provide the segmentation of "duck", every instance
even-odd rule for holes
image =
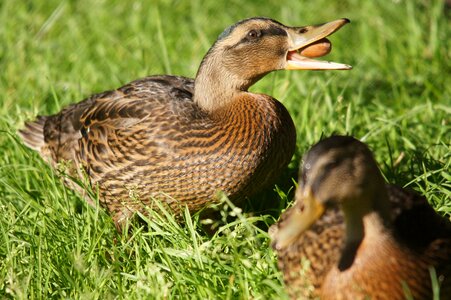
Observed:
[[[290,161],[295,150],[296,134],[293,122],[287,110],[279,101],[268,95],[248,92],[249,88],[268,73],[278,70],[348,70],[349,65],[315,59],[329,53],[331,44],[327,37],[348,23],[349,19],[341,19],[315,26],[289,27],[269,18],[256,17],[240,21],[224,30],[203,58],[194,79],[170,75],[154,75],[133,81],[117,89],[95,94],[50,116],[38,116],[36,120],[27,122],[19,134],[25,145],[36,151],[54,168],[63,167],[66,176],[65,183],[85,196],[87,203],[94,204],[92,193],[86,193],[86,185],[97,193],[100,205],[108,211],[118,229],[137,212],[146,214],[148,209],[158,209],[157,200],[177,215],[186,207],[192,213],[218,201],[218,194],[223,193],[236,204],[273,183]]]
[[[424,197],[412,191],[386,183],[369,148],[354,137],[337,135],[325,139],[316,144],[305,154],[293,205],[282,214],[279,221],[269,228],[273,248],[277,254],[278,266],[283,273],[284,282],[291,298],[352,299],[433,299],[431,279],[432,269],[436,274],[442,299],[451,299],[451,221],[437,214]]]

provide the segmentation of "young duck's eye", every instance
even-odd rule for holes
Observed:
[[[331,160],[333,161],[329,161],[324,167],[325,170],[329,171],[334,168],[338,166],[339,162],[335,160]]]

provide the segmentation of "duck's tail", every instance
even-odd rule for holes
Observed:
[[[45,146],[44,131],[44,126],[46,122],[47,118],[46,116],[38,116],[36,120],[27,122],[25,122],[25,127],[17,132],[21,138],[26,146],[36,151],[41,152],[43,146]]]

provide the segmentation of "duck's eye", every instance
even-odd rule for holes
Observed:
[[[333,161],[329,161],[324,167],[325,170],[329,171],[334,168],[338,166],[339,162],[336,160],[331,160]]]
[[[301,33],[305,33],[309,30],[308,29],[304,27],[305,28],[300,28],[298,31],[298,33],[303,34]]]
[[[261,32],[256,30],[250,30],[248,33],[248,37],[252,39],[253,39],[257,38],[261,36]]]

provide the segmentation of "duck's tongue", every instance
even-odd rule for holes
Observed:
[[[296,51],[291,51],[293,52],[297,52],[302,56],[310,58],[315,58],[324,56],[330,53],[332,46],[331,42],[326,38],[323,38]]]

